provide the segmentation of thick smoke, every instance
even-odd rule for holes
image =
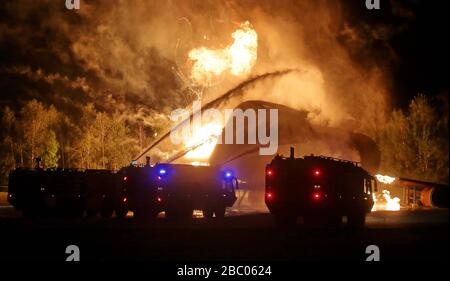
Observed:
[[[204,45],[219,48],[230,43],[230,35],[240,22],[250,21],[258,34],[258,59],[250,76],[286,69],[300,69],[300,72],[288,75],[278,80],[267,81],[249,91],[235,104],[248,99],[263,99],[310,111],[310,119],[320,123],[361,127],[381,119],[386,108],[389,84],[383,63],[368,54],[374,41],[381,42],[388,36],[382,27],[367,32],[367,26],[360,26],[348,19],[350,5],[336,1],[232,1],[228,0],[214,1],[193,0],[189,1],[120,1],[81,0],[81,11],[70,11],[65,9],[64,1],[2,1],[0,5],[0,46],[1,74],[0,85],[6,90],[0,101],[4,104],[36,97],[48,103],[54,103],[59,109],[76,113],[81,103],[94,102],[101,110],[121,112],[131,120],[144,119],[149,126],[164,123],[168,113],[175,108],[188,106],[202,92],[205,102],[214,99],[246,78],[224,77],[209,89],[194,89],[189,81],[190,64],[187,60],[187,50]],[[390,55],[383,57],[387,62],[391,59]]]

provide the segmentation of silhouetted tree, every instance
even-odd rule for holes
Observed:
[[[44,105],[36,100],[31,100],[25,104],[21,111],[21,133],[25,142],[25,150],[28,155],[29,162],[29,166],[32,166],[35,158],[43,155],[46,151],[47,139],[53,126],[57,123],[58,111],[52,106],[47,109]]]
[[[55,132],[53,130],[49,130],[46,138],[45,141],[43,149],[42,157],[44,168],[51,168],[58,167],[58,161],[60,157],[59,152],[59,144],[57,140]]]
[[[15,158],[17,147],[15,141],[17,136],[16,131],[16,119],[15,114],[9,107],[5,107],[2,113],[1,125],[2,131],[1,129],[0,156],[0,182],[5,183],[8,172],[16,167],[16,158]]]
[[[383,173],[432,181],[448,181],[448,140],[447,119],[439,116],[438,111],[424,95],[418,95],[411,101],[407,113],[400,110],[393,111],[391,117],[386,123],[378,132],[378,140],[382,156],[382,165],[381,169]]]

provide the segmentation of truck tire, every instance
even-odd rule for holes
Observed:
[[[342,217],[340,214],[332,213],[330,214],[328,214],[325,221],[325,225],[328,227],[333,228],[339,228],[342,224]]]
[[[134,210],[133,213],[133,218],[140,220],[142,219],[146,219],[146,216],[144,211],[142,210]]]
[[[365,212],[361,211],[356,211],[352,213],[351,213],[347,216],[348,220],[348,226],[352,228],[358,228],[356,229],[364,228],[366,216]]]
[[[82,218],[84,215],[84,209],[80,208],[75,208],[72,210],[70,210],[69,215],[70,218]]]
[[[274,220],[276,225],[281,227],[285,227],[294,226],[296,223],[297,217],[292,215],[286,214],[275,214],[274,216]]]
[[[204,219],[212,219],[213,217],[214,211],[212,209],[208,208],[209,209],[203,209],[203,215]]]
[[[147,221],[149,220],[153,220],[157,218],[159,212],[155,211],[150,208],[141,207],[133,212],[134,213],[133,217],[139,220],[143,220]],[[116,214],[117,216],[117,213]]]
[[[166,219],[171,220],[175,220],[179,219],[177,217],[177,213],[175,209],[169,209],[165,210],[165,215]]]
[[[119,208],[115,210],[115,214],[117,218],[122,218],[126,217],[126,216],[128,212],[129,211],[125,208]]]
[[[192,214],[193,210],[188,208],[171,208],[166,210],[166,218],[170,220],[177,221],[186,221],[192,219]]]
[[[105,208],[103,209],[102,209],[100,213],[102,218],[111,218],[114,210],[110,208]]]
[[[180,216],[181,216],[182,220],[186,220],[184,221],[191,220],[192,218],[193,210],[188,208],[189,209],[182,209]]]
[[[87,211],[86,209],[86,214],[87,218],[92,218],[97,216],[98,212],[97,210],[88,209]]]

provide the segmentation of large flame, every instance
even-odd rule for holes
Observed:
[[[393,211],[399,211],[401,207],[400,203],[400,199],[397,197],[392,198],[389,190],[382,190],[382,194],[376,194],[374,193],[372,194],[374,202],[374,207],[373,205],[372,211],[378,211],[382,210]]]
[[[391,196],[391,192],[388,190],[384,189],[381,193],[381,194],[372,193],[373,200],[374,204],[373,203],[372,211],[382,211],[380,210],[389,211],[399,211],[400,209],[400,198],[396,197],[392,198]],[[385,199],[383,200],[379,200],[378,196],[379,197]]]
[[[185,156],[185,158],[190,159],[196,159],[201,160],[208,159],[212,153],[216,144],[217,144],[219,135],[221,134],[222,128],[222,124],[217,124],[212,122],[203,125],[198,128],[194,128],[194,132],[189,140],[185,145],[187,149],[191,149]]]
[[[202,47],[191,50],[188,55],[189,59],[194,61],[190,76],[194,83],[203,86],[210,86],[215,78],[216,78],[228,70],[232,75],[239,76],[248,74],[256,62],[257,56],[257,34],[248,21],[246,21],[236,31],[232,33],[232,37],[234,40],[232,44],[222,49],[209,49],[205,47]]]
[[[386,201],[386,205],[385,209],[391,211],[396,211],[400,210],[400,199],[397,197],[391,198],[390,193],[389,191],[385,190],[383,190],[383,197],[384,197]]]
[[[190,60],[194,62],[191,72],[191,78],[197,85],[206,86],[210,86],[214,79],[226,72],[228,72],[235,76],[241,76],[249,74],[257,59],[257,34],[248,21],[244,22],[246,23],[241,24],[239,29],[232,33],[233,43],[222,49],[210,49],[202,47],[191,50],[188,55]],[[222,124],[208,123],[203,125],[199,128],[196,128],[190,139],[185,145],[187,149],[191,149],[184,157],[188,159],[203,160],[208,159],[212,153],[220,135],[222,130]],[[192,163],[198,163],[203,164],[203,162],[196,161]]]
[[[377,180],[378,181],[385,184],[390,184],[394,182],[396,178],[394,177],[392,177],[385,175],[378,174],[376,175],[375,176]]]
[[[371,194],[373,195],[374,205],[371,211],[384,210],[392,211],[396,211],[400,210],[400,199],[397,197],[392,198],[390,194],[390,191],[386,190],[382,190],[382,194],[378,195],[383,198],[385,199],[381,201],[379,201],[375,193]],[[397,178],[385,175],[377,174],[375,176],[378,182],[388,185],[392,184],[396,179]]]

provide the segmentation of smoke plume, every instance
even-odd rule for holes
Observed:
[[[300,72],[292,73],[276,80],[266,80],[248,91],[233,104],[252,99],[260,99],[283,104],[310,112],[309,120],[325,124],[342,125],[360,128],[381,120],[389,102],[387,94],[390,83],[385,67],[396,57],[384,43],[398,31],[394,28],[388,30],[379,25],[370,29],[351,20],[350,4],[339,1],[235,1],[231,0],[209,1],[192,0],[188,1],[127,1],[115,0],[111,1],[81,0],[81,10],[66,10],[64,1],[1,1],[0,6],[0,85],[5,90],[1,98],[1,104],[20,103],[33,97],[54,105],[59,109],[76,115],[83,103],[94,102],[99,109],[111,112],[119,111],[130,120],[143,119],[148,126],[157,126],[175,108],[187,106],[201,94],[205,102],[213,100],[249,77],[284,69],[299,69]],[[230,35],[241,22],[249,21],[258,34],[258,58],[251,72],[245,77],[224,77],[210,88],[197,89],[189,79],[190,64],[187,51],[202,46],[221,48],[230,44]],[[371,55],[375,44],[383,47],[382,55]],[[396,10],[409,17],[408,11],[395,6]]]

